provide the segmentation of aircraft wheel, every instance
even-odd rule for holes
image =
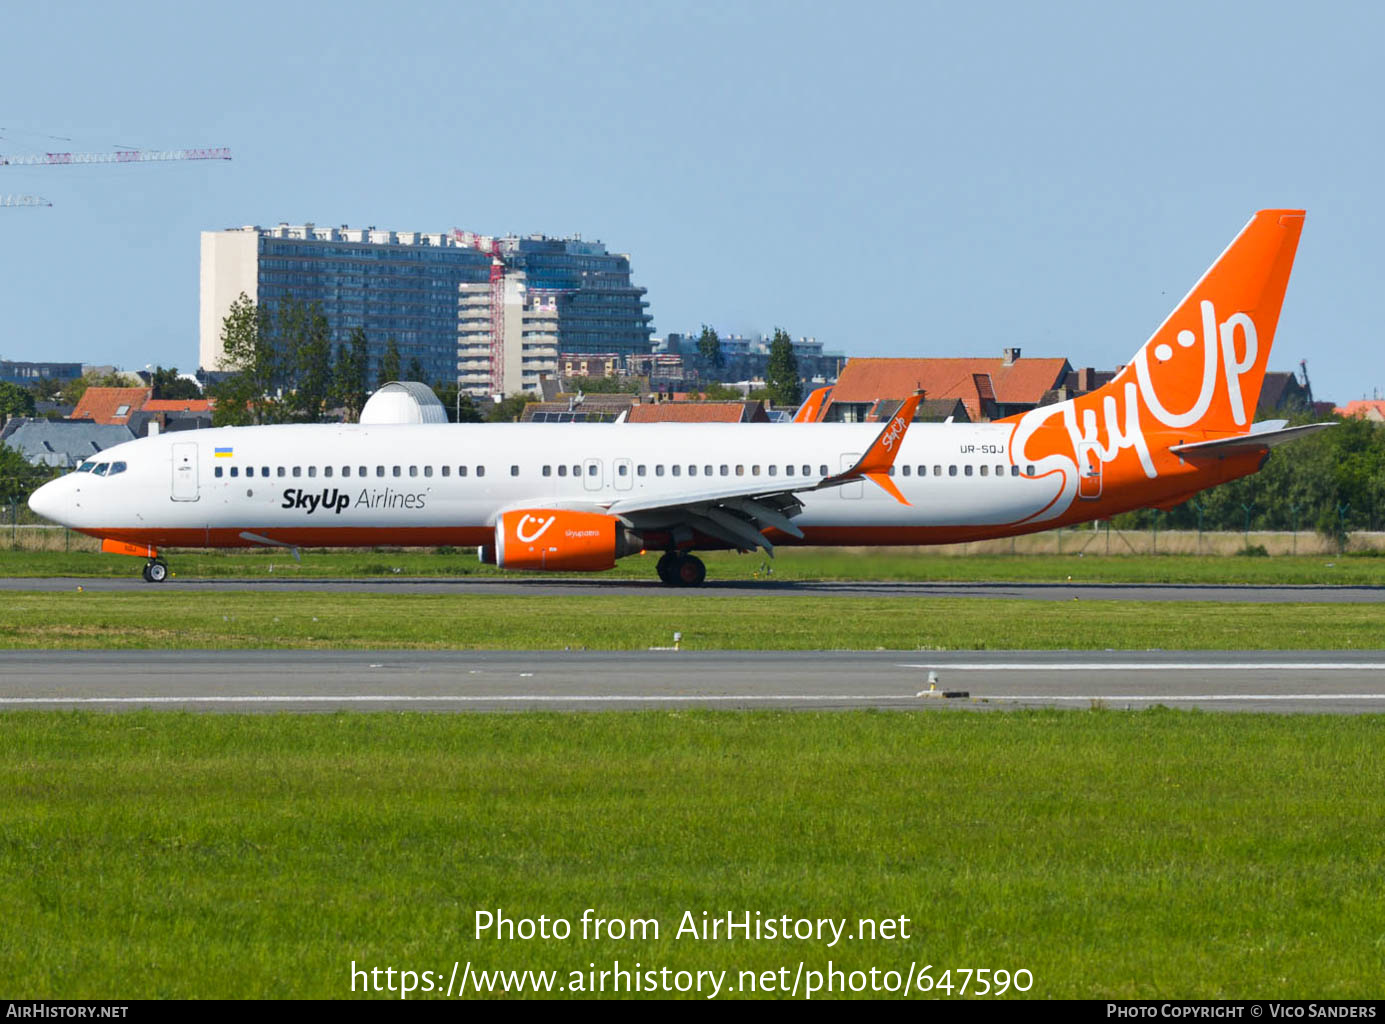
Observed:
[[[672,552],[666,552],[659,560],[656,567],[657,575],[662,582],[668,585],[674,585],[678,582],[677,575],[678,556]]]
[[[152,563],[147,563],[142,567],[141,574],[145,582],[153,582],[150,573],[150,567]]]
[[[159,583],[165,581],[168,575],[168,568],[166,563],[161,559],[157,559],[148,563],[144,570],[144,577],[148,582]]]
[[[704,582],[706,575],[705,564],[695,556],[689,555],[680,561],[677,567],[677,581],[680,586],[698,586]]]

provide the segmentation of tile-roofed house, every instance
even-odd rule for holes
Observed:
[[[1045,395],[1061,386],[1072,370],[1065,358],[1021,358],[1018,349],[1007,349],[1001,358],[853,358],[847,363],[826,401],[820,420],[829,422],[877,420],[876,404],[882,399],[900,401],[919,387],[923,389],[926,399],[960,399],[971,421],[995,419],[1029,410],[1042,403]]]
[[[1385,421],[1385,400],[1375,400],[1362,399],[1350,401],[1343,407],[1334,408],[1334,412],[1344,417],[1359,417],[1378,422]]]
[[[110,425],[124,425],[128,423],[131,414],[142,409],[152,396],[152,387],[88,387],[74,408],[72,419],[77,420],[87,419],[99,424]]]
[[[7,424],[0,439],[5,445],[20,452],[30,464],[72,468],[98,452],[117,444],[132,440],[134,436],[128,426],[98,424],[87,421],[67,421],[40,419],[14,418]]]
[[[652,423],[669,422],[692,423],[760,423],[769,422],[763,402],[758,400],[733,402],[668,402],[633,405],[627,421],[633,423]]]
[[[140,411],[149,412],[174,413],[210,413],[212,409],[212,400],[205,398],[179,399],[155,399],[151,398],[143,403]]]

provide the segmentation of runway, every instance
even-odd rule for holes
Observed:
[[[0,710],[82,708],[113,710],[153,708],[205,711],[477,711],[719,708],[989,710],[1021,708],[1142,708],[1158,705],[1209,710],[1329,713],[1385,712],[1385,651],[1163,652],[700,652],[655,650],[619,652],[53,651],[0,653]]]
[[[357,579],[174,579],[154,586],[134,576],[127,578],[0,578],[0,592],[25,591],[57,592],[82,590],[94,592],[159,593],[173,592],[208,593],[231,591],[385,594],[394,595],[480,594],[536,597],[675,594],[690,601],[725,596],[784,595],[854,598],[910,597],[915,598],[977,598],[1052,601],[1140,601],[1284,603],[1385,603],[1385,587],[1292,585],[1288,586],[1173,584],[904,582],[775,581],[710,581],[702,587],[674,590],[654,581],[627,581],[608,579],[409,578]]]

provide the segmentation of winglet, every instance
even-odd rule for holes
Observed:
[[[894,484],[889,475],[909,426],[923,397],[923,391],[916,391],[905,400],[855,466],[842,473],[824,480],[820,486],[833,486],[862,477],[869,478],[902,504],[910,504]]]
[[[817,422],[818,418],[821,413],[828,394],[832,389],[831,385],[813,390],[803,402],[793,416],[792,422],[796,423]]]

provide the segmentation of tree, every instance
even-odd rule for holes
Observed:
[[[35,415],[35,398],[28,390],[10,382],[0,381],[0,426],[8,421],[11,417],[22,416],[30,417]]]
[[[29,386],[29,390],[37,401],[55,402],[59,400],[63,387],[64,382],[59,379],[45,377],[38,380]]]
[[[151,378],[152,398],[162,400],[181,400],[202,398],[202,392],[197,383],[180,376],[176,367],[165,369],[160,365],[155,368]]]
[[[782,407],[796,407],[802,402],[802,383],[799,376],[797,360],[793,350],[791,338],[782,328],[776,327],[771,343],[766,378],[767,387],[774,405]]]
[[[281,418],[279,402],[273,393],[276,379],[279,375],[279,362],[273,342],[273,332],[269,313],[243,293],[233,302],[223,322],[221,337],[223,354],[217,368],[231,372],[231,376],[209,389],[216,401],[212,421],[216,426],[261,424],[279,422]]]
[[[331,361],[332,355],[329,324],[319,304],[315,302],[308,306],[297,304],[288,323],[292,331],[293,375],[290,403],[297,418],[312,422],[320,422],[325,418],[328,401],[331,396],[333,380]]]
[[[505,397],[502,401],[493,404],[487,411],[486,420],[490,422],[513,422],[518,420],[526,405],[532,402],[538,401],[538,397],[529,392],[517,392]]]
[[[9,505],[25,501],[34,489],[49,478],[49,473],[45,467],[31,465],[19,451],[0,443],[0,504]]]
[[[361,327],[353,329],[347,342],[339,348],[333,370],[332,404],[345,408],[347,422],[356,422],[365,403],[369,389],[368,362],[368,344],[366,334]]]
[[[380,361],[380,367],[377,379],[377,388],[392,381],[399,381],[401,373],[400,353],[395,339],[391,337],[387,342],[386,350]]]
[[[424,380],[425,376],[425,372],[421,362],[415,355],[409,359],[406,380],[420,382]]]
[[[724,366],[725,360],[722,352],[720,339],[716,331],[707,324],[703,324],[697,345],[699,354],[704,362],[709,366],[715,368],[720,368]]]

